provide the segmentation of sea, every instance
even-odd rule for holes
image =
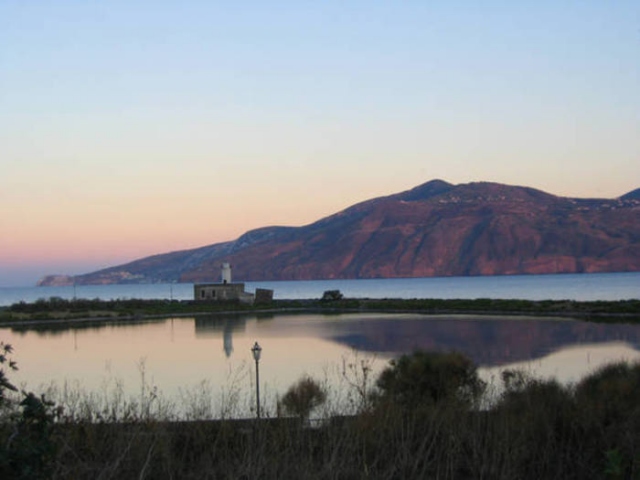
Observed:
[[[640,272],[620,273],[524,275],[375,279],[245,282],[246,291],[251,292],[258,288],[273,289],[275,299],[309,299],[320,298],[325,290],[340,290],[346,298],[396,298],[407,299],[418,298],[463,299],[488,298],[499,299],[602,301],[640,299]],[[110,300],[115,299],[157,299],[188,300],[193,299],[193,283],[163,283],[159,284],[84,285],[57,287],[0,287],[0,307],[19,302],[31,302],[52,297],[58,297],[66,299],[81,298]]]

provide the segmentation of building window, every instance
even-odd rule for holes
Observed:
[[[201,295],[201,299],[202,298],[204,299],[205,297],[205,291],[204,289],[200,291]]]

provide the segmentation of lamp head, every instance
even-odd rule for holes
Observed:
[[[262,348],[260,346],[257,341],[256,341],[254,345],[251,349],[253,356],[253,357],[256,362],[260,360],[261,352]]]

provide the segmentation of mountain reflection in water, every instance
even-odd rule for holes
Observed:
[[[497,366],[540,358],[562,349],[583,345],[595,345],[615,342],[627,344],[635,350],[640,350],[640,325],[596,323],[568,319],[512,316],[433,315],[397,314],[347,314],[317,315],[270,315],[259,317],[252,315],[225,317],[199,317],[195,319],[196,337],[222,337],[225,352],[228,358],[233,353],[233,335],[245,331],[247,322],[256,321],[264,326],[264,334],[271,336],[300,336],[319,337],[349,347],[358,351],[390,357],[418,349],[437,351],[456,351],[464,353],[480,366]]]
[[[234,353],[234,336],[255,336],[257,340],[261,338],[306,338],[321,339],[353,350],[388,358],[411,352],[415,349],[462,352],[480,366],[491,367],[538,359],[563,349],[587,345],[624,344],[640,352],[640,325],[630,324],[595,323],[569,319],[517,316],[388,314],[380,313],[308,314],[268,314],[263,315],[247,314],[197,316],[193,318],[75,323],[45,324],[36,327],[12,326],[11,331],[20,337],[32,334],[43,339],[59,337],[69,332],[90,331],[96,336],[107,329],[120,331],[171,322],[193,322],[196,338],[214,340],[219,337],[226,357],[231,358]]]
[[[374,321],[358,320],[338,325],[332,339],[356,349],[369,352],[396,354],[406,353],[417,349],[441,351],[458,351],[464,353],[480,366],[495,366],[540,358],[561,349],[586,344],[601,344],[615,342],[623,342],[638,350],[640,346],[640,326],[621,324],[600,324],[574,320],[521,317],[500,317],[438,316],[395,320],[379,319]]]
[[[250,349],[257,340],[263,348],[260,378],[266,395],[274,398],[305,374],[327,382],[338,396],[345,391],[344,377],[350,366],[368,362],[374,379],[390,358],[418,349],[461,352],[473,360],[487,379],[497,378],[503,368],[525,368],[536,374],[550,375],[562,381],[574,381],[600,365],[623,359],[640,359],[640,325],[590,323],[576,320],[530,317],[364,313],[329,314],[292,312],[263,315],[217,315],[134,321],[79,322],[42,324],[36,329],[17,326],[0,328],[0,339],[14,347],[20,370],[11,374],[16,384],[35,391],[44,391],[52,381],[60,388],[76,385],[93,394],[108,392],[109,385],[122,385],[126,395],[139,396],[142,380],[156,387],[179,405],[205,383],[212,389],[207,396],[222,404],[232,390],[245,402],[238,405],[242,415],[251,416],[254,364]]]

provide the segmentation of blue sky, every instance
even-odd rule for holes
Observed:
[[[438,177],[453,183],[484,180],[535,187],[562,196],[615,197],[640,186],[640,2],[552,1],[317,2],[11,1],[0,2],[0,198],[4,207],[0,213],[0,285],[30,284],[46,273],[82,273],[148,255],[230,240],[253,228],[272,224],[302,225],[370,197],[394,193]]]

